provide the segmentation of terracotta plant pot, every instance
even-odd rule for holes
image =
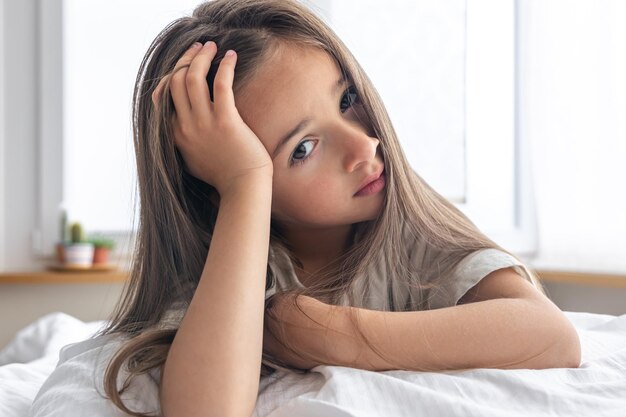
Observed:
[[[93,264],[107,264],[108,262],[110,249],[103,247],[95,247],[93,258]]]
[[[65,254],[64,256],[65,248],[65,243],[63,242],[58,242],[56,245],[56,258],[59,264],[63,264],[65,261]]]

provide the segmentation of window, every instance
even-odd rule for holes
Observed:
[[[457,0],[430,2],[355,0],[310,0],[305,2],[326,20],[357,58],[380,93],[412,166],[427,182],[469,216],[478,227],[503,246],[517,253],[527,253],[534,249],[534,234],[530,196],[524,159],[525,148],[516,135],[515,1]],[[58,236],[58,207],[62,200],[69,211],[70,220],[81,220],[89,232],[98,231],[122,236],[131,232],[135,190],[135,171],[130,118],[132,91],[139,63],[150,42],[167,23],[192,11],[199,1],[142,0],[133,2],[93,0],[58,0],[42,3],[42,39],[48,45],[41,49],[42,77],[42,160],[56,175],[41,176],[41,189],[63,189],[60,193],[41,194],[42,247],[51,249]],[[62,158],[54,157],[56,146],[63,150]]]
[[[154,38],[172,20],[191,13],[199,0],[138,0],[131,2],[119,0],[55,0],[40,3],[41,29],[42,100],[40,140],[43,169],[40,179],[40,247],[43,255],[50,255],[55,243],[60,237],[59,219],[61,206],[68,210],[68,221],[80,221],[88,232],[106,235],[121,240],[120,250],[131,249],[126,240],[131,237],[131,228],[137,224],[136,211],[136,178],[131,119],[132,94],[136,75],[143,55]]]

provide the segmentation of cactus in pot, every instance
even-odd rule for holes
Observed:
[[[91,267],[93,263],[94,248],[94,244],[85,240],[85,233],[82,224],[78,222],[75,222],[70,225],[70,236],[71,242],[65,245],[65,258],[64,263],[69,266],[84,267]]]
[[[71,241],[73,244],[85,242],[85,235],[84,230],[81,224],[82,223],[74,222],[70,227],[70,231]]]

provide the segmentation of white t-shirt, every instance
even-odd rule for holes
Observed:
[[[501,269],[511,267],[520,275],[534,285],[525,265],[509,254],[500,250],[491,248],[476,251],[465,257],[455,268],[451,277],[440,281],[438,276],[421,277],[428,284],[435,284],[435,288],[431,290],[417,289],[389,279],[379,261],[373,270],[365,276],[358,277],[352,284],[351,291],[356,294],[365,294],[364,300],[356,305],[350,304],[346,295],[340,304],[380,311],[401,311],[401,306],[412,305],[420,298],[416,291],[427,292],[420,295],[429,300],[427,310],[455,306],[463,295],[491,272]],[[443,251],[429,247],[423,241],[411,238],[405,226],[403,237],[409,251],[411,268],[416,271],[421,269],[421,265],[437,263],[440,270],[444,270],[450,259]],[[287,256],[280,257],[276,258],[279,269],[274,286],[266,291],[265,298],[277,293],[296,288],[305,288],[296,275],[293,264]]]

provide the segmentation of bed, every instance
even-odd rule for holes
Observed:
[[[618,316],[578,312],[564,312],[578,331],[582,346],[582,362],[580,367],[542,370],[514,370],[480,369],[432,373],[404,371],[372,372],[343,367],[318,366],[308,374],[300,375],[280,372],[261,381],[254,417],[321,416],[327,417],[414,416],[595,416],[626,417],[626,314]],[[103,321],[85,322],[64,313],[53,313],[38,319],[18,332],[10,343],[0,351],[0,417],[29,417],[31,405],[42,385],[55,368],[63,347],[87,339],[103,325]],[[124,416],[100,397],[80,395],[75,386],[58,386],[55,394],[38,400],[65,417],[90,415],[94,417]],[[144,404],[158,407],[157,387],[145,385],[142,396]],[[81,396],[80,408],[69,405],[67,399],[75,395]]]

